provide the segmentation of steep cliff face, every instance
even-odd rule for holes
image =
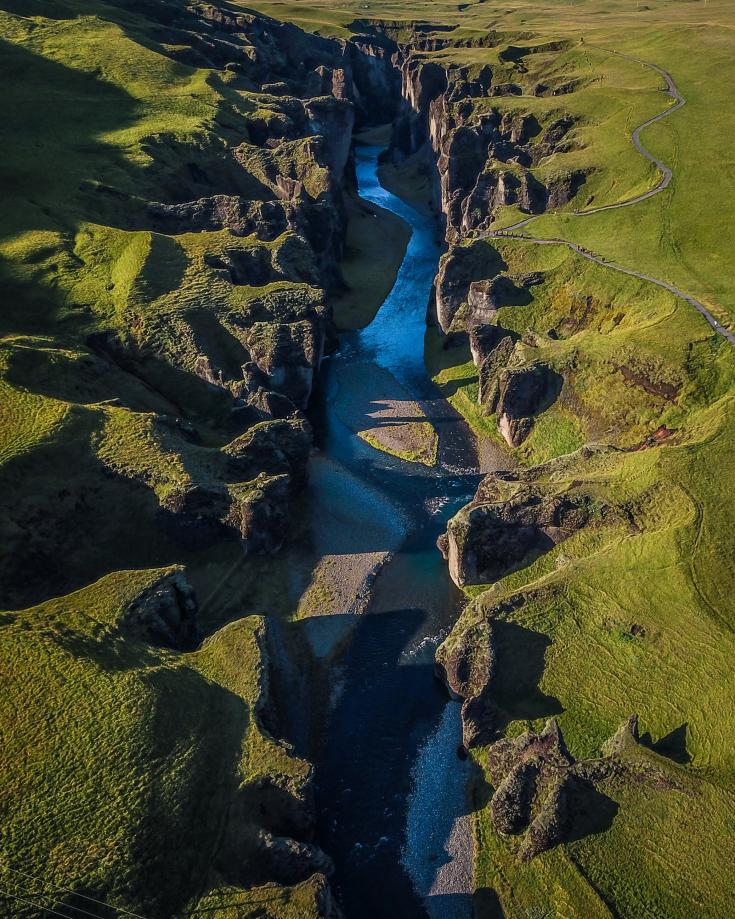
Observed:
[[[451,245],[470,235],[489,230],[500,207],[514,204],[522,213],[535,214],[564,205],[576,194],[586,178],[583,171],[571,168],[541,183],[532,169],[547,156],[573,148],[570,136],[576,119],[566,112],[541,125],[534,115],[491,104],[492,97],[520,95],[521,87],[496,78],[491,65],[484,65],[474,72],[467,66],[435,61],[412,46],[402,46],[396,58],[401,74],[401,91],[405,106],[398,119],[389,155],[396,162],[411,156],[421,156],[433,174],[434,205],[445,221],[447,242]]]
[[[571,492],[556,490],[552,483],[539,482],[539,473],[524,473],[517,477],[490,474],[482,481],[472,502],[463,508],[449,521],[446,534],[439,538],[439,547],[447,560],[451,577],[458,586],[493,583],[512,571],[527,565],[579,530],[606,516],[608,510],[597,505],[592,496],[581,489]]]

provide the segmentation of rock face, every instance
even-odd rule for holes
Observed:
[[[271,554],[279,550],[286,536],[288,525],[288,509],[289,479],[287,475],[269,476],[262,474],[251,483],[245,483],[237,489],[231,489],[234,497],[224,521],[238,531],[246,553],[262,553]]]
[[[465,630],[454,644],[443,643],[437,651],[436,662],[436,674],[445,684],[452,698],[462,701],[463,743],[464,749],[487,744],[495,735],[495,706],[491,697],[491,686],[496,667],[492,623],[486,619],[482,619]]]
[[[568,113],[542,128],[532,114],[504,110],[495,106],[477,108],[471,100],[495,95],[518,95],[519,86],[502,82],[495,83],[492,68],[487,65],[472,77],[465,66],[441,64],[418,56],[415,47],[401,46],[397,58],[401,73],[401,92],[405,103],[397,121],[389,155],[395,163],[410,156],[421,156],[434,177],[434,205],[445,217],[447,240],[451,243],[468,234],[488,231],[497,208],[503,205],[517,205],[521,211],[533,214],[558,207],[571,200],[585,180],[585,175],[580,169],[562,173],[543,184],[529,171],[544,157],[574,148],[570,137],[576,120]]]
[[[590,523],[594,514],[594,501],[587,494],[556,494],[548,488],[531,483],[503,481],[491,474],[483,480],[473,501],[461,510],[449,521],[446,534],[440,538],[439,546],[448,562],[451,577],[457,585],[489,584],[533,560]]]
[[[267,421],[257,424],[228,445],[223,450],[233,474],[242,480],[253,480],[260,470],[271,475],[288,474],[291,486],[299,487],[304,483],[311,444],[311,427],[304,419],[296,417],[290,419]]]
[[[440,260],[435,282],[435,318],[440,328],[445,334],[449,332],[458,313],[464,306],[463,325],[489,321],[493,314],[488,308],[487,301],[482,298],[482,288],[477,286],[478,282],[483,282],[489,272],[488,257],[490,253],[487,246],[481,243],[454,247],[444,254]],[[468,295],[470,288],[474,285],[473,305],[477,308],[477,315],[467,311]]]
[[[324,890],[320,897],[327,917],[332,915],[332,904],[325,878],[333,873],[333,863],[327,854],[313,842],[315,811],[312,766],[298,756],[291,745],[273,725],[272,711],[279,706],[274,697],[274,677],[280,676],[282,661],[274,659],[282,653],[277,626],[264,617],[257,635],[260,655],[258,696],[251,710],[251,716],[264,742],[272,744],[274,765],[256,777],[245,777],[233,796],[217,857],[217,870],[237,884],[248,886],[274,882],[285,885],[299,884],[315,875],[321,875]],[[289,713],[303,719],[307,716],[298,699],[289,698]]]
[[[504,739],[495,742],[488,751],[488,764],[496,789],[491,800],[491,818],[496,831],[504,835],[526,834],[519,853],[521,860],[528,860],[563,841],[568,822],[568,800],[573,782],[573,759],[565,747],[561,733],[555,720],[550,718],[541,734],[527,732],[512,740]]]
[[[558,396],[563,384],[563,378],[547,364],[538,362],[521,368],[504,368],[493,377],[486,377],[483,389],[485,412],[497,414],[499,431],[511,447],[519,446],[529,434],[533,423],[533,417],[551,405]]]
[[[668,775],[665,760],[645,750],[640,757],[637,737],[631,733],[631,725],[638,722],[634,714],[623,726],[599,758],[575,760],[566,748],[560,729],[554,719],[549,719],[540,734],[526,732],[513,739],[504,738],[493,743],[488,750],[487,763],[495,789],[490,806],[491,819],[497,832],[503,835],[524,835],[517,857],[525,862],[569,839],[604,828],[617,809],[602,791],[608,781],[643,783],[657,790],[683,790],[673,777]],[[615,739],[623,735],[628,739],[621,748]]]
[[[162,310],[160,322],[131,322],[128,338],[105,344],[105,355],[141,375],[146,360],[169,364],[207,392],[214,390],[230,410],[222,431],[237,436],[203,474],[198,468],[157,492],[161,509],[158,520],[185,539],[207,540],[227,532],[239,534],[247,552],[275,552],[285,536],[290,496],[304,484],[311,432],[299,414],[308,404],[330,332],[327,296],[342,283],[338,267],[345,234],[344,192],[355,182],[351,151],[353,126],[393,118],[400,99],[400,73],[391,60],[398,46],[387,36],[358,36],[348,41],[324,38],[255,12],[233,13],[202,1],[166,10],[167,22],[183,41],[170,54],[184,64],[224,74],[259,103],[251,111],[234,113],[239,129],[201,131],[183,153],[180,139],[160,133],[144,140],[143,148],[151,160],[148,189],[154,190],[155,200],[91,182],[88,192],[124,229],[153,231],[158,239],[193,233],[206,234],[208,240],[194,297],[187,290],[186,310]],[[177,406],[181,397],[173,389],[163,394]],[[153,477],[141,473],[136,480],[148,486]]]
[[[324,349],[324,330],[322,324],[307,319],[290,323],[255,322],[247,331],[245,338],[253,361],[265,380],[267,388],[288,397],[296,407],[305,408],[310,397],[315,373],[321,362]]]
[[[117,625],[125,634],[156,644],[180,650],[191,650],[198,641],[197,604],[195,595],[184,574],[183,569],[174,569],[164,575],[147,588],[124,609],[118,619]]]
[[[501,272],[504,266],[497,250],[486,240],[474,240],[451,246],[441,258],[435,284],[435,318],[440,328],[445,334],[451,331],[468,330],[477,325],[502,323],[500,312],[505,305],[524,305],[531,302],[529,288],[543,281],[543,275],[536,272],[514,277]]]

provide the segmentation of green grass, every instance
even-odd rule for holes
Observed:
[[[391,436],[391,443],[386,443],[385,438],[381,439],[381,428],[377,428],[372,431],[358,431],[358,436],[375,449],[392,455],[409,462],[419,463],[432,468],[436,464],[438,448],[438,437],[434,428],[430,422],[411,421],[387,429]],[[400,441],[404,441],[405,447],[396,445]]]
[[[510,653],[521,660],[539,635],[550,640],[541,669],[529,681],[516,671],[501,675],[495,696],[523,726],[551,712],[550,700],[558,700],[560,725],[574,754],[591,756],[631,710],[640,713],[642,727],[656,741],[683,725],[691,764],[685,770],[686,782],[696,791],[694,799],[668,793],[662,798],[623,785],[612,795],[621,808],[609,831],[568,846],[567,857],[622,915],[687,915],[693,901],[702,915],[716,916],[727,910],[728,885],[734,866],[724,841],[733,792],[732,756],[727,739],[733,728],[726,699],[729,694],[728,658],[732,652],[732,622],[723,616],[730,574],[716,568],[716,548],[725,544],[724,513],[712,514],[721,499],[712,489],[709,463],[727,463],[733,447],[731,422],[718,412],[693,444],[631,454],[612,454],[584,469],[585,480],[631,510],[636,528],[577,536],[525,571],[513,575],[480,598],[481,608],[495,609],[505,596],[522,595],[527,601],[508,617],[526,630]],[[498,878],[505,903],[531,908],[551,868],[566,894],[553,901],[559,910],[578,882],[575,871],[569,876],[566,858],[558,852],[522,868],[515,861],[511,850],[490,833],[488,811],[480,812],[478,831],[485,843],[478,865],[482,879]],[[584,899],[572,895],[570,915],[585,915]],[[673,859],[688,868],[672,877],[665,867]],[[634,864],[639,846],[645,846],[649,857]],[[646,629],[642,638],[631,634],[632,622]],[[710,511],[700,516],[704,494]],[[572,465],[565,475],[580,475]]]
[[[585,443],[585,437],[575,416],[561,406],[554,406],[537,417],[529,436],[519,450],[525,464],[533,466],[540,464],[559,456],[573,452]]]
[[[362,328],[370,323],[392,288],[404,256],[411,233],[410,226],[389,211],[350,196],[348,200],[348,220],[344,256],[340,266],[348,290],[332,301],[334,321],[338,330]]]
[[[264,619],[252,616],[225,627],[192,655],[158,649],[119,632],[117,622],[138,594],[168,572],[163,570],[117,572],[78,592],[21,612],[3,614],[0,635],[5,682],[2,719],[3,814],[2,845],[10,866],[43,877],[47,886],[81,887],[120,907],[150,915],[172,915],[199,891],[217,857],[222,829],[239,785],[277,776],[292,794],[300,794],[311,768],[261,729],[258,712],[264,701]],[[3,865],[3,889],[17,892],[24,884]],[[179,838],[173,860],[170,838]]]
[[[284,293],[306,312],[324,302],[309,249],[291,231],[266,244],[222,230],[166,235],[145,229],[147,201],[182,201],[218,192],[254,197],[267,173],[295,166],[309,193],[322,194],[326,178],[299,140],[277,153],[256,150],[242,169],[233,157],[254,123],[281,118],[280,101],[238,87],[234,75],[174,60],[190,38],[155,22],[153,5],[83,0],[9,0],[0,12],[0,67],[5,91],[0,102],[1,184],[5,206],[0,217],[0,280],[4,293],[0,319],[0,538],[3,544],[0,601],[0,620],[2,672],[2,860],[41,878],[50,891],[69,886],[148,917],[181,915],[193,908],[203,889],[222,889],[221,868],[232,882],[243,866],[222,865],[222,831],[242,784],[266,778],[299,797],[310,768],[262,730],[255,714],[264,694],[264,621],[255,612],[287,617],[295,608],[295,568],[310,571],[296,519],[286,557],[246,560],[236,539],[191,545],[164,523],[161,504],[173,489],[197,483],[223,485],[241,497],[249,485],[235,482],[221,449],[241,431],[230,425],[231,398],[193,373],[200,354],[235,378],[248,356],[240,336],[252,308],[271,310]],[[184,564],[201,602],[200,623],[206,635],[225,625],[199,652],[187,655],[157,649],[122,634],[115,625],[119,614],[165,567]],[[257,247],[275,279],[266,285],[233,284],[218,259],[243,260]],[[314,883],[281,894],[287,908],[316,911]],[[110,333],[126,346],[120,359],[89,341],[96,333]],[[241,839],[253,844],[261,806],[256,799]],[[22,894],[25,888],[2,864],[2,890]],[[267,901],[269,893],[237,889],[226,894],[244,901]],[[2,913],[20,916],[19,903],[4,895]],[[41,899],[50,910],[63,901],[57,893]]]
[[[317,874],[300,884],[289,887],[270,885],[244,890],[224,885],[214,888],[198,901],[188,914],[193,917],[209,917],[214,915],[219,919],[303,919],[303,917],[318,916],[322,913],[324,897],[329,895],[325,889],[326,884]]]
[[[229,173],[220,153],[247,140],[249,126],[282,119],[278,100],[239,88],[236,76],[179,64],[166,44],[181,41],[126,4],[91,0],[9,0],[0,16],[2,50],[0,276],[5,298],[0,316],[0,478],[4,606],[31,608],[2,614],[2,842],[12,861],[54,885],[79,886],[141,914],[310,915],[318,895],[314,882],[276,891],[232,889],[212,867],[227,812],[242,782],[274,775],[297,794],[307,767],[261,730],[255,717],[263,682],[263,620],[249,616],[218,631],[196,654],[180,655],[123,638],[115,626],[120,612],[156,574],[149,569],[184,562],[199,595],[208,632],[245,612],[291,613],[314,564],[296,524],[285,556],[244,563],[236,544],[185,549],[151,525],[169,488],[219,476],[227,404],[191,373],[203,350],[227,370],[244,361],[241,315],[287,291],[307,309],[322,302],[289,233],[264,247],[283,277],[261,289],[228,283],[211,259],[255,244],[219,231],[168,236],[135,228],[146,201],[196,196],[187,163],[211,172],[215,188],[249,196],[254,185],[308,163],[308,145],[289,141],[280,152],[250,150],[250,172]],[[606,790],[620,807],[609,828],[519,865],[513,844],[494,835],[483,801],[476,811],[478,919],[491,914],[494,895],[507,916],[549,910],[562,917],[720,917],[730,913],[734,800],[732,482],[735,454],[732,352],[690,307],[660,290],[589,263],[564,248],[497,241],[506,274],[543,273],[525,305],[501,307],[497,321],[524,338],[515,359],[547,361],[566,377],[562,394],[512,456],[526,467],[552,460],[539,474],[559,489],[583,487],[619,510],[614,524],[589,528],[486,591],[476,589],[460,626],[478,615],[502,616],[519,626],[495,688],[514,734],[555,711],[574,755],[591,756],[633,709],[654,743],[683,729],[690,763],[673,766],[691,796],[619,784]],[[454,46],[425,54],[442,62],[493,66],[498,77],[519,83],[523,95],[474,101],[475,108],[534,114],[542,129],[566,111],[577,117],[570,149],[540,159],[533,171],[543,181],[574,168],[591,169],[578,197],[561,212],[534,220],[528,232],[574,241],[620,264],[672,282],[703,300],[726,322],[735,303],[730,251],[735,201],[731,174],[733,19],[727,0],[560,0],[478,3],[378,0],[338,8],[330,1],[233,3],[230,8],[255,8],[341,38],[375,20],[395,20],[395,33],[408,38],[412,19],[457,25],[456,39],[498,38],[491,47]],[[344,271],[352,292],[335,308],[343,328],[368,323],[400,261],[406,228],[382,215],[351,220]],[[633,127],[668,104],[656,73],[605,52],[607,46],[670,68],[687,101],[685,108],[644,132],[643,143],[675,169],[667,192],[634,207],[579,219],[571,210],[623,200],[655,184],[658,176],[629,143]],[[477,371],[462,348],[444,350],[429,331],[426,353],[432,375],[478,436],[499,440],[496,425],[477,405]],[[142,349],[138,376],[91,353],[87,335],[111,330]],[[430,186],[418,163],[382,168],[383,180],[411,201],[426,203]],[[535,83],[575,81],[575,92],[557,96],[531,94]],[[675,430],[662,447],[635,450],[661,423]],[[198,443],[160,424],[163,415],[193,423]],[[587,458],[574,450],[593,440],[620,448]],[[505,53],[509,47],[537,47],[520,68]],[[306,170],[306,191],[322,194],[326,175]],[[519,214],[508,208],[498,225],[510,224]]]

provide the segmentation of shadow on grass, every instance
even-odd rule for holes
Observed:
[[[573,787],[569,796],[570,806],[569,819],[565,833],[564,842],[571,842],[602,833],[610,828],[620,808],[618,803],[593,785],[593,783],[577,777],[573,777]]]
[[[684,765],[691,762],[691,756],[688,751],[686,743],[689,723],[685,722],[655,742],[648,731],[642,735],[639,741],[653,751],[679,764]]]
[[[498,894],[492,888],[486,887],[480,887],[475,890],[472,896],[472,903],[474,910],[475,919],[504,919],[505,915]]]
[[[497,675],[492,685],[492,695],[499,709],[497,727],[502,732],[513,721],[534,720],[560,714],[564,710],[558,699],[543,692],[540,686],[544,671],[546,653],[552,642],[548,636],[511,622],[494,619],[493,626],[497,666]]]

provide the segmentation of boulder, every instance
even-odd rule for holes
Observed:
[[[198,642],[197,603],[194,591],[186,579],[183,569],[172,569],[140,593],[119,615],[117,625],[126,635],[156,644],[180,650],[191,650]]]

